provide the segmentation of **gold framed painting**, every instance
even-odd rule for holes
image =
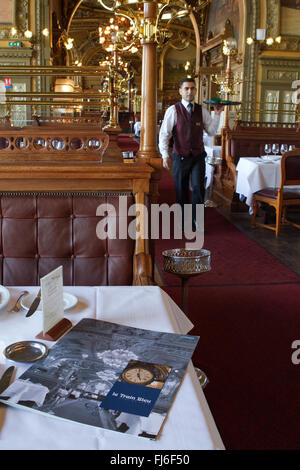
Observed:
[[[299,30],[300,16],[300,0],[281,0],[280,4],[281,6],[281,29],[280,34],[288,36],[300,36]]]
[[[0,25],[10,25],[14,24],[15,20],[15,0],[6,0],[2,2],[1,1],[0,16]]]
[[[211,0],[209,7],[209,12],[207,30],[208,35],[215,38],[222,35],[224,28],[225,21],[229,19],[233,27],[234,33],[238,44],[239,40],[240,18],[240,4],[239,0]]]

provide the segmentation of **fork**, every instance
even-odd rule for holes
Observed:
[[[16,301],[15,305],[9,310],[7,311],[11,313],[12,312],[19,312],[21,308],[20,303],[21,298],[25,295],[29,294],[29,292],[25,290],[19,295],[19,296],[17,300]]]

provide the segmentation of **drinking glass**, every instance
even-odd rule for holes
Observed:
[[[271,144],[265,144],[264,149],[266,155],[269,155],[271,152]]]
[[[280,150],[281,150],[281,154],[282,154],[288,151],[288,145],[286,144],[282,144]]]
[[[288,150],[291,151],[295,149],[295,145],[290,145]]]
[[[273,144],[272,147],[272,151],[274,155],[277,155],[279,152],[279,144],[277,143],[275,144]]]

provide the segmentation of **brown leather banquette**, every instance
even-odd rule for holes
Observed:
[[[4,285],[38,285],[40,278],[58,266],[63,265],[64,285],[133,285],[133,260],[136,242],[129,237],[125,239],[99,238],[97,234],[97,224],[102,222],[104,226],[112,228],[120,220],[118,195],[98,192],[91,194],[76,192],[70,193],[0,193],[0,219],[1,235],[0,258],[0,283]],[[98,208],[102,206],[102,215],[109,205],[115,208],[115,216],[96,215]],[[134,198],[131,193],[122,194],[127,206],[134,204]]]

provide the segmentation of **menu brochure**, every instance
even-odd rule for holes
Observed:
[[[198,336],[184,335],[140,329],[94,319],[83,319],[52,347],[48,356],[32,366],[1,394],[0,401],[10,405],[48,414],[50,416],[142,437],[156,438],[165,419],[186,370],[189,361],[199,340]]]

